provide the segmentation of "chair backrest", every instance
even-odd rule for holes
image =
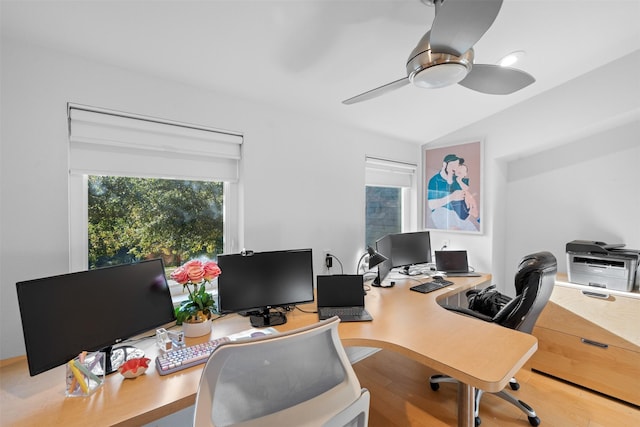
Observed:
[[[503,326],[529,333],[531,333],[536,321],[548,301],[554,286],[557,270],[557,261],[554,255],[546,251],[527,255],[520,262],[515,277],[516,296],[495,315],[493,321]]]
[[[366,426],[368,421],[369,395],[367,389],[362,389],[339,339],[337,328],[340,319],[334,318],[292,331],[223,344],[214,351],[204,367],[196,399],[194,419],[194,426],[266,426],[270,425],[323,426]]]

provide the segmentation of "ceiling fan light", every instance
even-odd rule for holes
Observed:
[[[467,66],[459,63],[445,63],[418,70],[409,76],[410,80],[415,86],[423,88],[439,88],[444,87],[458,83],[465,78],[469,70]]]
[[[511,53],[510,53],[505,56],[499,60],[497,65],[499,65],[505,67],[509,67],[522,60],[526,54],[524,51],[516,51]]]

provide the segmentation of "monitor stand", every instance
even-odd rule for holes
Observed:
[[[132,346],[125,345],[115,348],[110,346],[101,350],[101,351],[105,352],[106,359],[105,370],[105,374],[110,374],[116,372],[120,366],[129,360],[144,357],[145,353],[142,350]]]
[[[269,308],[264,308],[266,309],[259,310],[258,314],[252,315],[250,317],[250,322],[252,326],[256,328],[273,326],[285,324],[287,322],[286,315],[281,312],[272,310]]]

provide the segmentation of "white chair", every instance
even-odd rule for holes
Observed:
[[[310,326],[283,333],[263,336],[243,341],[226,343],[217,348],[206,363],[200,382],[195,404],[194,427],[251,426],[292,426],[363,427],[368,425],[368,417],[370,396],[368,390],[362,388],[348,359],[338,335],[339,318],[335,317]]]

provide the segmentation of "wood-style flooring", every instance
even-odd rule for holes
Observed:
[[[457,386],[453,384],[441,384],[439,391],[432,391],[428,383],[429,376],[437,372],[397,353],[382,350],[353,365],[362,386],[371,392],[369,427],[388,427],[457,426],[457,409],[456,402]],[[533,407],[541,421],[541,426],[575,427],[627,427],[640,426],[640,408],[526,369],[520,369],[517,378],[521,385],[520,389],[511,393]],[[482,399],[480,414],[482,427],[506,426],[525,427],[530,425],[525,415],[513,406],[487,392]]]

